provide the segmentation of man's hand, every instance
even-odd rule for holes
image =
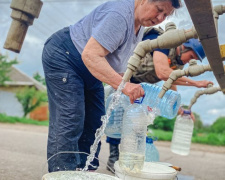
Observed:
[[[145,93],[141,85],[139,84],[135,84],[127,82],[125,85],[124,89],[122,91],[125,95],[129,96],[130,100],[131,103],[133,104],[136,99],[144,96]]]
[[[183,115],[183,108],[181,106],[178,111],[179,116],[180,115]],[[195,117],[193,113],[191,111],[190,117],[191,115],[191,119],[193,120],[193,123],[195,121]]]
[[[194,123],[195,121],[195,117],[193,113],[191,111],[191,115],[190,115],[193,121]]]
[[[202,88],[206,88],[209,84],[212,84],[213,86],[213,82],[205,80],[201,81],[196,81],[196,87],[200,88],[204,87]]]

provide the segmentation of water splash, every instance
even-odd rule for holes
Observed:
[[[152,109],[151,107],[150,109],[148,105],[148,116],[147,114],[148,118],[147,124],[150,125],[154,124],[154,121],[157,116],[160,115],[160,110],[158,106],[159,106],[160,100],[158,97],[153,103]]]
[[[120,97],[122,92],[122,90],[125,86],[125,82],[126,83],[123,79],[117,90],[114,94],[107,110],[106,115],[105,115],[101,117],[102,125],[101,127],[96,130],[95,136],[95,140],[93,144],[90,148],[90,154],[87,158],[86,164],[83,170],[81,171],[86,171],[88,170],[88,166],[91,165],[92,167],[91,163],[95,157],[95,153],[96,153],[98,147],[98,143],[99,143],[106,127],[106,125],[108,122],[109,116],[110,118],[111,113],[115,107],[119,102]]]
[[[48,179],[49,180],[67,180],[100,180],[119,180],[119,178],[112,176],[104,174],[94,172],[80,171],[57,171],[59,172],[54,172],[44,175],[42,179],[44,180]]]
[[[38,179],[38,180],[43,179],[42,176],[44,175],[44,171],[47,165],[48,161],[52,160],[51,159],[59,154],[82,154],[89,155],[89,154],[85,152],[75,151],[61,151],[53,155],[49,158],[47,160],[43,165],[41,175]],[[115,171],[116,170],[114,170],[104,162],[97,158],[97,157],[93,157],[98,160],[104,165],[110,169],[111,171],[115,173]],[[75,171],[69,170],[64,169],[66,170],[62,171],[63,172],[68,171],[73,172]],[[77,168],[76,171],[81,171],[81,169]],[[87,178],[85,178],[81,180],[86,180],[89,178],[85,177]],[[69,178],[65,178],[65,180],[69,180]],[[114,176],[119,178],[116,174],[114,174],[116,175]],[[84,173],[87,173],[87,171],[84,171]],[[73,178],[72,180],[75,178],[71,176],[71,178]],[[51,179],[54,180],[55,180],[55,178]],[[94,179],[92,178],[91,178],[92,180]],[[98,177],[97,180],[99,180]],[[112,179],[115,180],[115,179],[116,178]],[[50,180],[49,177],[48,179]],[[62,179],[64,180],[63,177]],[[77,180],[77,178],[75,179]],[[104,178],[104,175],[103,176]]]

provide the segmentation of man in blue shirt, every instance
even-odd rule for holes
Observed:
[[[133,74],[131,81],[133,83],[142,83],[140,82],[156,83],[162,80],[166,81],[173,70],[179,69],[183,69],[184,65],[192,59],[200,60],[201,62],[205,58],[205,54],[202,46],[200,42],[196,39],[191,39],[176,48],[168,49],[155,49],[154,52],[148,53],[146,55],[142,60],[141,64],[138,68]],[[110,145],[110,155],[107,164],[110,168],[107,167],[108,170],[114,170],[113,166],[116,160],[117,161],[119,157],[119,149],[120,139],[113,138],[107,137],[107,141]],[[176,85],[193,86],[200,88],[203,87],[207,87],[208,84],[212,84],[214,83],[206,80],[200,81],[195,81],[185,77],[182,77],[175,81],[172,87],[173,90],[176,90]],[[143,41],[148,39],[152,40],[156,38],[164,32],[161,28],[155,28],[151,27],[146,29],[144,34]],[[194,121],[194,117],[192,113],[192,118]]]
[[[151,83],[156,83],[162,80],[166,81],[169,77],[173,70],[179,69],[183,69],[184,65],[192,59],[200,60],[201,62],[205,58],[205,54],[202,46],[200,42],[196,39],[191,39],[176,48],[168,49],[155,49],[153,53],[148,53],[143,59],[143,61],[134,74],[133,72],[133,77],[131,78],[131,82],[136,83],[146,82]],[[175,85],[194,86],[199,88],[203,87],[207,87],[208,84],[213,82],[204,80],[202,81],[195,81],[185,77],[181,77],[172,84]],[[160,28],[148,28],[145,32],[143,40],[151,39],[156,39],[159,35],[163,33],[163,30]],[[174,90],[177,89],[173,85]]]

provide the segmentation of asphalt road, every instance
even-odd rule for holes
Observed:
[[[40,180],[43,175],[47,173],[46,154],[47,134],[48,128],[39,126],[15,124],[0,124],[0,180]],[[179,180],[225,180],[225,147],[217,147],[204,145],[192,144],[191,152],[189,156],[184,157],[173,154],[170,150],[170,142],[157,142],[156,145],[160,154],[160,161],[167,162],[182,168],[182,170],[179,174]],[[108,174],[112,174],[106,170],[106,164],[109,152],[108,149],[108,144],[105,143],[104,137],[103,136],[102,147],[100,154],[100,167],[98,172]]]

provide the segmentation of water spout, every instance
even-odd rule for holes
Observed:
[[[213,87],[212,83],[211,85],[210,83],[206,89],[197,91],[194,96],[191,100],[190,105],[189,104],[188,109],[191,109],[194,104],[195,104],[197,100],[201,95],[208,94],[213,94],[219,91],[221,91],[221,88],[219,87]]]
[[[189,67],[183,70],[176,70],[172,71],[172,72],[169,77],[167,81],[163,84],[162,90],[160,92],[158,96],[160,98],[162,98],[166,92],[166,91],[170,89],[174,81],[175,81],[179,78],[183,76],[197,76],[207,71],[212,71],[210,65],[197,65],[197,61],[193,59],[189,61]]]
[[[155,51],[153,50],[158,48],[162,49],[166,49],[175,48],[185,42],[189,39],[198,37],[196,31],[193,26],[192,29],[186,30],[182,29],[180,30],[176,29],[176,27],[174,23],[171,22],[166,24],[166,32],[158,37],[157,39],[151,40],[146,40],[139,43],[135,49],[134,52],[133,56],[131,56],[128,62],[127,69],[123,77],[123,79],[127,82],[129,81],[133,73],[137,68],[140,64],[142,59],[146,56],[146,54]]]

